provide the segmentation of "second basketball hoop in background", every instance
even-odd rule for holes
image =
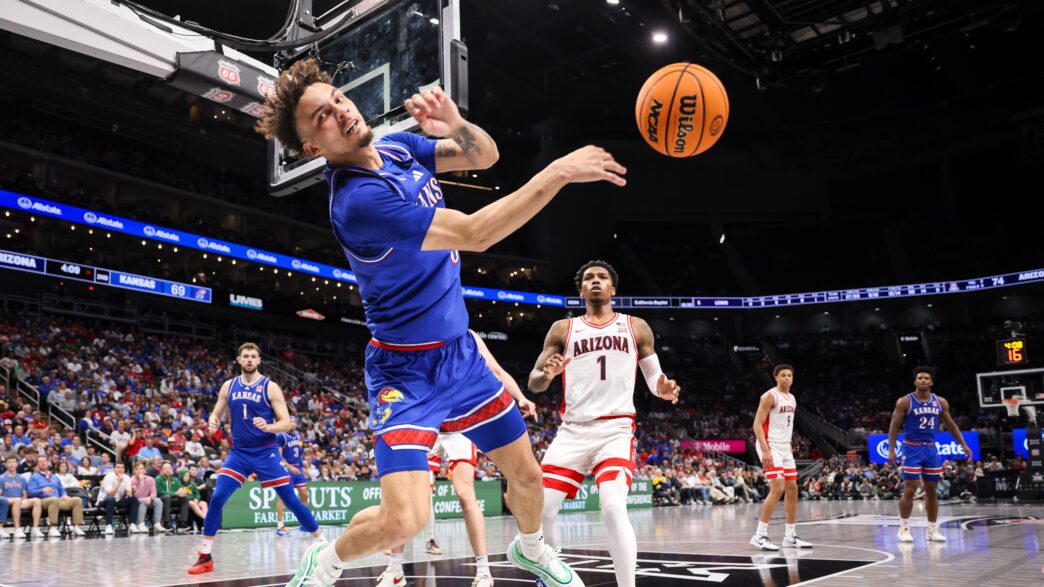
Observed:
[[[649,77],[638,94],[635,112],[637,125],[644,140],[658,152],[673,158],[689,157],[704,152],[716,143],[723,133],[729,117],[729,100],[723,85],[716,75],[702,66],[690,63],[675,63],[662,68]]]

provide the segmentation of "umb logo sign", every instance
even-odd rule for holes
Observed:
[[[937,432],[936,437],[936,449],[941,461],[963,458],[963,450],[951,433]],[[888,434],[870,434],[868,438],[869,456],[872,463],[883,464],[887,462],[888,454]],[[963,436],[972,452],[972,459],[980,460],[980,454],[978,433],[973,431],[963,432]],[[896,447],[896,453],[898,457],[903,457],[902,444],[904,434],[900,434]]]

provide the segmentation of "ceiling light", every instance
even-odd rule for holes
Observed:
[[[663,32],[654,32],[652,38],[653,42],[658,44],[662,44],[667,42],[668,38],[667,34]]]

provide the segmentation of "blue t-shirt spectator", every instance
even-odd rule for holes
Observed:
[[[161,457],[162,455],[160,450],[154,447],[145,446],[140,449],[137,455],[137,460],[144,460],[148,461],[155,457]]]
[[[29,497],[37,497],[41,498],[56,497],[62,497],[66,496],[66,492],[58,476],[50,472],[46,475],[37,471],[30,478],[28,485],[28,491]]]
[[[27,492],[27,488],[28,484],[22,476],[17,474],[11,475],[5,473],[0,476],[0,490],[2,490],[2,497],[7,498],[19,498],[23,497],[23,492]]]

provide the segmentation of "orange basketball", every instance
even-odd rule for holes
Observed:
[[[639,92],[635,111],[638,128],[645,141],[658,152],[674,158],[688,157],[702,153],[715,144],[723,132],[728,121],[729,109],[728,97],[721,81],[710,71],[701,66],[690,63],[676,63],[662,68],[649,77]]]

